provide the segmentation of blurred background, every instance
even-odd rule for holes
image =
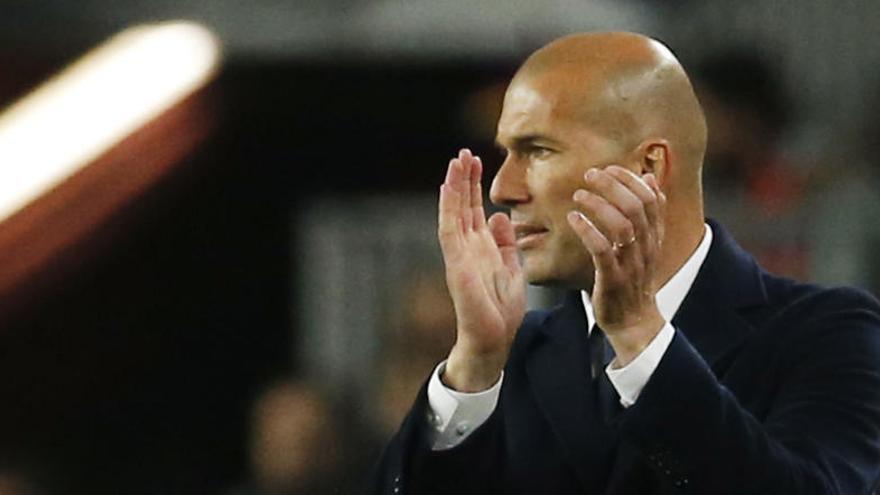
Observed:
[[[880,140],[875,117],[880,110],[880,2],[869,0],[699,1],[613,0],[330,0],[4,1],[0,5],[0,108],[6,107],[83,54],[129,26],[181,18],[199,22],[222,44],[222,60],[205,84],[88,162],[66,181],[33,198],[30,204],[0,223],[0,494],[237,494],[354,493],[430,372],[451,346],[453,321],[435,237],[435,194],[449,157],[464,145],[483,156],[492,174],[501,160],[491,143],[505,83],[528,52],[571,31],[626,29],[665,40],[690,71],[708,113],[711,137],[704,178],[709,214],[728,226],[768,269],[795,278],[880,290],[880,200],[877,159],[871,150]],[[558,295],[533,289],[531,305],[552,305]],[[27,169],[28,155],[0,169]]]

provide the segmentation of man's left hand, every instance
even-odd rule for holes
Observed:
[[[665,324],[655,301],[657,263],[663,239],[666,198],[652,173],[641,177],[622,167],[612,165],[602,169],[592,168],[586,172],[584,187],[575,192],[573,198],[580,210],[569,212],[568,221],[590,253],[595,267],[594,284],[591,298],[597,323],[606,334],[617,356],[615,364],[619,367],[626,365],[643,351]]]

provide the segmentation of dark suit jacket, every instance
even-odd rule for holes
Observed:
[[[880,311],[874,298],[853,289],[828,290],[775,277],[763,271],[719,225],[710,222],[715,239],[692,287],[672,322],[677,331],[664,357],[634,405],[624,411],[607,377],[590,381],[585,317],[578,293],[573,293],[557,310],[528,313],[516,337],[506,368],[499,404],[489,420],[459,446],[448,451],[432,452],[426,440],[428,428],[426,386],[421,392],[411,412],[383,456],[371,487],[374,494],[655,494],[678,493],[719,494],[867,494],[880,479]]]

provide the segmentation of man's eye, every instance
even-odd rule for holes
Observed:
[[[550,149],[538,146],[530,148],[529,153],[532,157],[537,158],[545,158],[553,152]]]

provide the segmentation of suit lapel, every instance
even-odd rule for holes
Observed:
[[[566,458],[585,488],[604,486],[606,476],[609,469],[615,444],[613,431],[605,427],[597,400],[597,384],[591,383],[586,321],[579,293],[574,292],[568,295],[562,308],[549,319],[542,328],[543,334],[539,334],[533,343],[526,365],[527,374],[538,403],[559,443],[563,446]]]
[[[713,231],[713,241],[707,256],[692,286],[672,321],[673,326],[685,334],[689,341],[718,375],[721,370],[717,369],[723,357],[736,350],[750,333],[753,328],[743,316],[744,309],[766,303],[766,291],[762,280],[763,272],[752,257],[738,246],[727,231],[723,227],[711,220],[707,220]]]
[[[570,292],[560,310],[553,313],[541,327],[541,331],[531,343],[526,362],[527,375],[541,410],[563,449],[567,460],[586,490],[605,486],[613,463],[618,440],[613,428],[608,427],[620,408],[610,382],[591,383],[586,320],[579,292]],[[712,245],[694,283],[672,321],[711,366],[717,375],[722,358],[737,349],[751,332],[751,326],[741,315],[742,309],[766,303],[766,293],[762,280],[762,271],[752,257],[740,248],[720,225],[708,219],[713,232]]]

